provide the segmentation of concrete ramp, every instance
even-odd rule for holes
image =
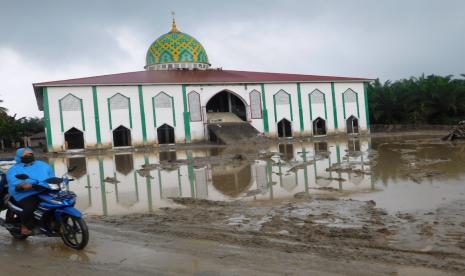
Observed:
[[[210,141],[217,142],[225,144],[234,144],[241,140],[249,139],[257,136],[258,132],[253,126],[246,122],[238,122],[236,123],[216,123],[208,124],[207,127],[208,128]]]

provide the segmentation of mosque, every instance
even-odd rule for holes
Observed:
[[[320,136],[338,134],[350,135],[369,132],[367,85],[372,79],[360,78],[226,70],[211,67],[207,53],[202,45],[194,37],[179,31],[173,18],[172,30],[156,39],[147,50],[145,70],[141,71],[38,83],[33,84],[38,107],[44,114],[47,147],[50,152],[99,148],[135,147],[163,144],[186,143],[204,140],[218,140],[216,136],[218,127],[228,128],[233,132],[250,131],[272,137]]]

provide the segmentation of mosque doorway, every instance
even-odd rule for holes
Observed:
[[[65,147],[67,150],[78,149],[84,149],[84,137],[83,132],[73,127],[64,133],[65,143]]]
[[[119,127],[114,130],[113,131],[113,143],[114,147],[120,147],[131,146],[131,131],[127,128],[121,125]]]
[[[229,117],[225,113],[232,113],[237,116],[240,120],[245,121],[247,120],[246,106],[243,100],[239,97],[232,93],[228,91],[221,91],[214,96],[207,102],[206,109],[209,119],[220,119],[219,116],[224,117],[224,120],[235,120]],[[213,116],[209,116],[213,113],[222,113],[224,114],[216,114]]]
[[[279,121],[277,125],[278,129],[278,137],[292,137],[292,131],[291,122],[290,122],[286,119],[281,119],[283,120]]]
[[[313,121],[313,135],[326,135],[326,124],[325,120],[319,117]]]
[[[349,117],[346,122],[347,128],[347,133],[350,134],[358,134],[359,132],[359,120],[353,115]]]
[[[158,143],[161,144],[174,144],[175,142],[174,128],[166,124],[164,124],[158,128],[157,131]]]

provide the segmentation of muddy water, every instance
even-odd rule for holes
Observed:
[[[144,153],[127,153],[99,156],[78,156],[55,158],[49,160],[58,175],[64,173],[67,167],[78,166],[70,175],[76,179],[69,187],[79,195],[78,208],[87,214],[108,215],[149,212],[159,208],[173,205],[169,197],[188,197],[224,201],[238,200],[261,201],[326,194],[364,200],[374,200],[378,206],[392,212],[434,209],[453,200],[465,198],[465,186],[463,182],[465,172],[465,144],[443,143],[436,139],[418,137],[407,140],[403,137],[351,139],[333,141],[299,142],[279,144],[251,154],[250,149],[233,149],[185,150]]]

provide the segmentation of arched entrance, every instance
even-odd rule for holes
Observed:
[[[65,142],[65,146],[67,150],[76,149],[84,149],[84,137],[83,132],[73,127],[64,133]]]
[[[346,121],[347,129],[347,133],[350,134],[358,134],[359,132],[359,121],[356,117],[352,115]]]
[[[206,109],[207,113],[219,113],[217,112],[226,113],[233,113],[242,120],[245,121],[247,120],[246,105],[242,99],[234,94],[228,91],[221,91],[214,96],[207,102]]]
[[[278,137],[292,137],[292,129],[291,122],[286,119],[281,119],[283,120],[279,121],[277,125],[278,129]]]
[[[326,135],[326,124],[325,120],[319,117],[313,121],[313,135]]]
[[[119,127],[113,130],[113,143],[114,147],[120,147],[131,146],[131,131],[127,128],[121,125]]]
[[[174,128],[166,124],[163,124],[163,125],[158,128],[157,129],[158,144],[174,144],[175,142]]]

